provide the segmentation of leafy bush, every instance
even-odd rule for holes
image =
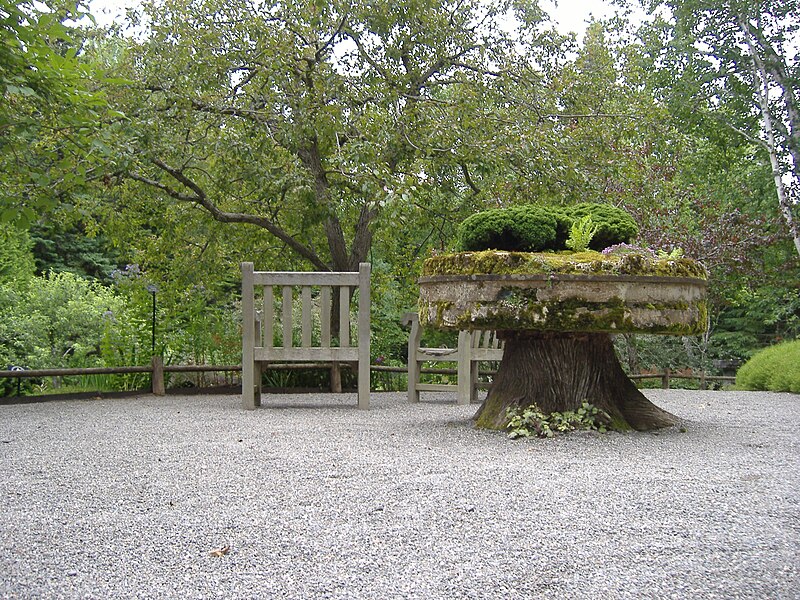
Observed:
[[[594,430],[606,433],[610,418],[607,413],[588,402],[584,401],[579,408],[574,411],[556,412],[545,415],[535,403],[523,409],[508,409],[509,422],[507,426],[509,438],[513,439],[523,437],[553,437],[556,433],[580,430]]]
[[[574,239],[576,232],[584,236],[590,249],[601,250],[612,245],[630,242],[638,233],[638,228],[632,217],[623,210],[609,205],[593,203],[584,203],[566,207],[554,208],[531,205],[524,205],[503,209],[492,209],[474,214],[461,223],[458,232],[458,249],[463,251],[498,250],[531,252],[564,250],[568,248],[568,240]],[[594,233],[591,237],[587,236],[593,229]]]
[[[493,209],[474,214],[461,223],[458,232],[458,246],[461,251],[474,251],[492,249],[498,250],[535,252],[551,248],[556,241],[558,223],[552,211],[538,206],[526,205],[505,209]]]
[[[595,203],[583,203],[563,208],[564,212],[574,221],[578,221],[583,218],[589,216],[593,223],[597,226],[597,230],[589,245],[590,249],[601,251],[610,246],[631,242],[638,233],[638,226],[631,216],[625,211],[612,205]]]
[[[738,388],[748,390],[757,390],[800,393],[800,340],[790,341],[769,347],[757,353],[739,369],[737,373],[736,384]]]

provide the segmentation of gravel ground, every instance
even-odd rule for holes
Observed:
[[[139,397],[0,406],[0,596],[7,598],[622,598],[800,598],[800,396],[787,394],[648,390],[650,399],[685,420],[684,427],[656,433],[610,434],[578,433],[550,440],[510,441],[503,434],[474,431],[467,422],[476,408],[454,406],[451,395],[428,394],[423,403],[407,405],[402,394],[374,394],[369,413],[355,410],[355,395],[307,395],[268,397],[269,409],[242,411],[238,396]],[[229,554],[215,558],[209,551],[230,545]]]

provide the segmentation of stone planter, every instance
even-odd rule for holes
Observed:
[[[640,255],[605,256],[592,252],[577,255],[520,253],[491,251],[445,255],[427,260],[420,283],[419,313],[422,324],[445,329],[494,329],[506,342],[506,350],[495,381],[476,418],[479,427],[504,428],[507,409],[527,406],[534,402],[547,412],[573,410],[587,399],[607,412],[617,428],[653,429],[673,424],[676,418],[651,404],[626,377],[614,353],[609,333],[644,333],[691,335],[705,331],[707,319],[705,269],[689,259],[661,260]]]
[[[461,330],[477,329],[624,333],[631,332],[691,335],[705,330],[707,315],[705,301],[706,281],[698,278],[618,275],[570,275],[550,274],[510,275],[474,274],[470,275],[439,275],[420,278],[420,321],[434,327]]]

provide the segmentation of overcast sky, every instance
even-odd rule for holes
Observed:
[[[598,19],[614,15],[615,9],[606,0],[560,0],[556,8],[554,0],[541,0],[541,5],[548,14],[557,22],[562,33],[575,32],[581,37],[585,29],[586,21],[592,16]],[[125,7],[137,5],[138,0],[91,0],[92,11],[100,24],[107,24],[114,20],[121,20],[124,15]]]

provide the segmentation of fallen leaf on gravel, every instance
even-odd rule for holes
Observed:
[[[231,546],[227,545],[215,549],[210,552],[210,555],[216,557],[220,557],[225,555],[229,553],[230,551],[230,547]]]

